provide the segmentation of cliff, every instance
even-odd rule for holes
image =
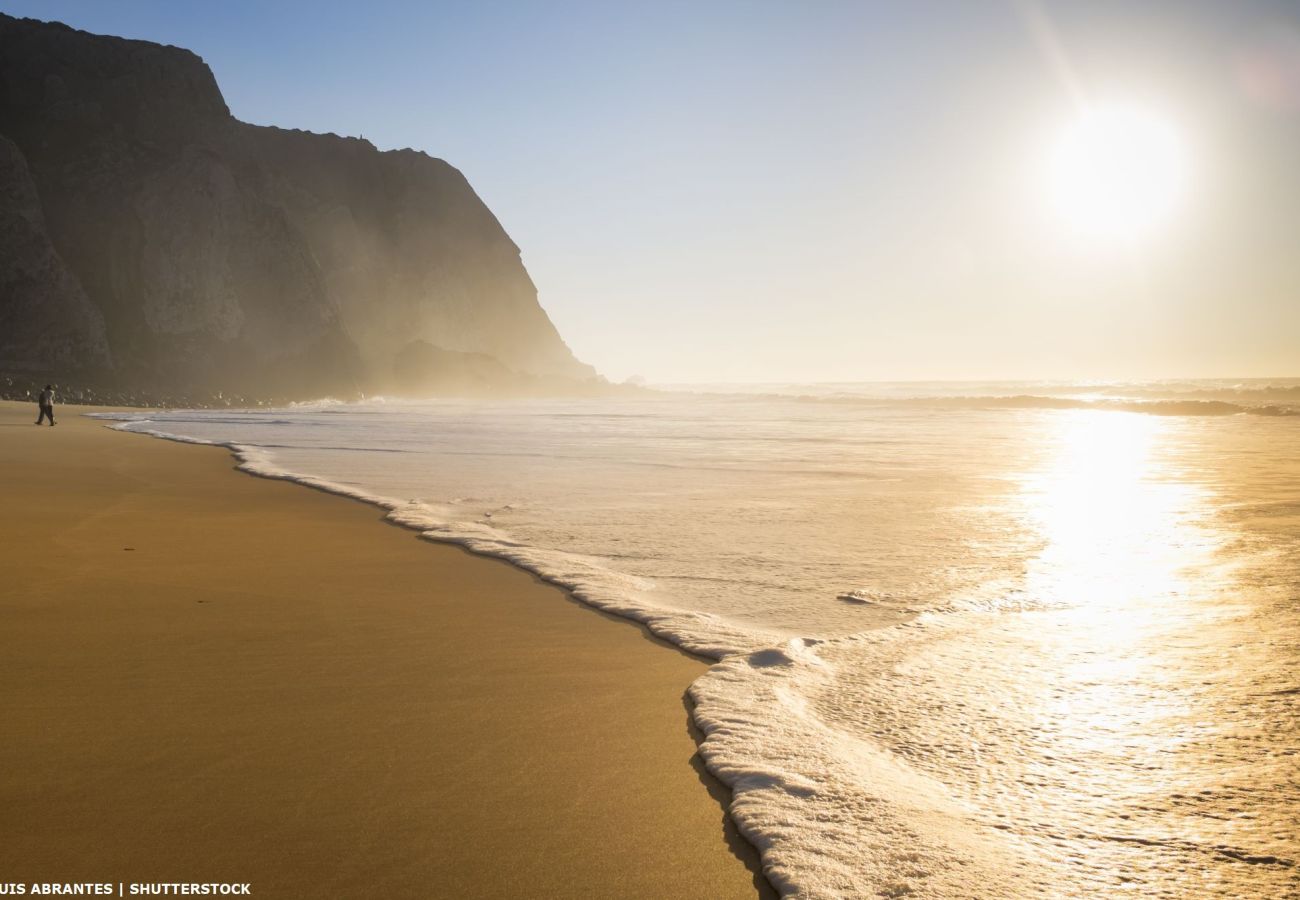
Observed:
[[[77,32],[63,25],[0,17],[0,371],[36,378],[129,388],[290,396],[481,389],[539,390],[594,382],[595,372],[573,358],[541,306],[516,246],[460,173],[443,161],[412,150],[381,152],[364,140],[247,125],[231,117],[210,69],[186,49]]]

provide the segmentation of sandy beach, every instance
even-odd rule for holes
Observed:
[[[378,509],[301,487],[239,474],[225,449],[183,445],[115,432],[62,406],[56,428],[34,428],[35,406],[0,403],[0,476],[6,589],[0,593],[0,880],[31,882],[248,882],[259,897],[770,897],[753,852],[723,816],[728,794],[700,765],[683,697],[705,664],[651,638],[635,625],[594,612],[521,571],[385,524]]]

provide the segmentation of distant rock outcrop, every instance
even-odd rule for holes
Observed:
[[[231,117],[210,70],[199,57],[183,49],[74,31],[64,25],[0,17],[0,371],[88,383],[283,396],[476,389],[545,390],[595,383],[595,370],[576,361],[541,307],[516,246],[459,172],[443,161],[412,150],[381,152],[364,140],[247,125]]]

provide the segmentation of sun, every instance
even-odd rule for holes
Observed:
[[[1130,241],[1146,236],[1168,222],[1184,199],[1187,177],[1186,151],[1178,132],[1162,118],[1138,108],[1108,107],[1086,111],[1063,130],[1051,152],[1048,168],[1048,191],[1054,211],[1072,229],[1092,237]]]

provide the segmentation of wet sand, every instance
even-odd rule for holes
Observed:
[[[238,474],[227,451],[117,433],[60,406],[58,427],[35,428],[35,406],[0,403],[0,537],[4,570],[0,612],[0,882],[248,882],[257,897],[771,897],[751,849],[723,816],[729,793],[702,770],[683,695],[706,665],[650,637],[640,627],[590,610],[521,571],[385,524],[378,509],[299,486]]]

